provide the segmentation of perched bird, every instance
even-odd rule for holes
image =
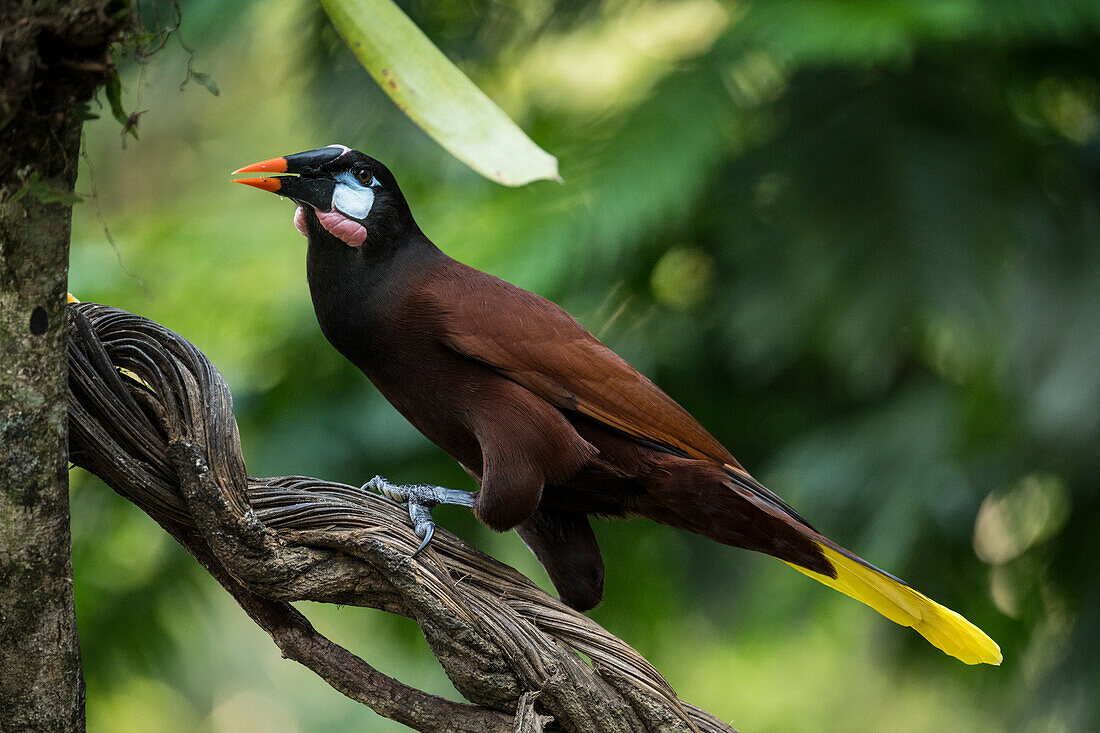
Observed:
[[[339,144],[249,165],[236,171],[283,174],[236,181],[287,197],[298,203],[294,224],[308,240],[307,278],[319,325],[333,347],[355,364],[417,429],[459,461],[482,487],[477,493],[420,486],[394,487],[378,477],[370,484],[407,503],[426,545],[431,536],[430,507],[441,502],[471,506],[478,519],[497,531],[515,529],[545,567],[563,602],[579,610],[591,609],[602,598],[604,569],[588,515],[641,516],[730,545],[773,555],[818,581],[862,601],[898,624],[913,627],[937,647],[969,664],[1002,662],[998,645],[973,624],[823,536],[780,498],[753,478],[690,414],[552,302],[448,257],[421,232],[393,175],[378,160]]]

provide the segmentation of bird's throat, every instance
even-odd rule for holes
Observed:
[[[348,246],[357,248],[365,243],[367,236],[366,228],[360,223],[347,217],[335,210],[324,212],[314,209],[316,217],[321,226],[336,238]],[[294,217],[295,226],[303,236],[309,237],[305,208],[299,205]]]

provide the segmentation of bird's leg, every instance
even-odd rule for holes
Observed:
[[[449,504],[468,507],[473,507],[476,493],[424,484],[396,485],[381,476],[376,476],[362,486],[362,490],[373,490],[394,501],[407,506],[415,534],[422,539],[421,543],[411,556],[415,558],[430,542],[434,534],[435,524],[431,516],[431,509],[438,504]]]

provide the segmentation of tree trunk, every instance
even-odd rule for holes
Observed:
[[[0,730],[73,731],[84,730],[84,689],[74,615],[67,484],[67,393],[65,304],[72,192],[76,179],[83,108],[110,69],[109,49],[128,14],[120,15],[117,1],[7,0],[0,5],[0,655]]]

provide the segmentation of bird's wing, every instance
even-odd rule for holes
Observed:
[[[730,453],[675,401],[588,332],[575,319],[555,303],[485,273],[454,263],[450,278],[433,278],[431,290],[421,293],[441,316],[446,344],[459,353],[483,363],[560,408],[577,411],[638,440],[691,457],[713,461],[739,471],[743,470]]]

